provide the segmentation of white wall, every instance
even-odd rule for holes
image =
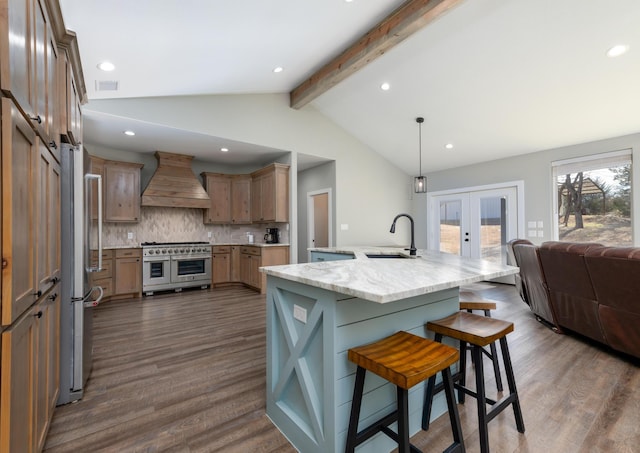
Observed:
[[[542,220],[544,224],[544,238],[526,238],[537,244],[553,239],[553,210],[552,175],[551,162],[558,160],[632,148],[634,162],[632,175],[634,186],[632,197],[632,215],[636,223],[640,217],[640,139],[640,133],[625,136],[542,151],[511,158],[497,160],[459,168],[427,174],[429,191],[436,191],[498,183],[517,180],[524,180],[525,206],[525,222]],[[417,218],[426,219],[426,203],[417,202],[414,207]],[[633,228],[634,245],[640,245],[640,228]]]
[[[300,110],[290,109],[288,94],[190,96],[159,98],[146,98],[90,101],[86,109],[192,131],[273,148],[318,156],[336,161],[336,216],[334,220],[336,225],[348,224],[348,230],[336,229],[336,245],[374,245],[384,243],[408,244],[408,229],[398,228],[398,233],[392,236],[388,231],[393,217],[400,212],[410,212],[412,206],[408,190],[409,176],[342,129],[310,106]],[[292,221],[297,218],[297,203],[292,199]]]

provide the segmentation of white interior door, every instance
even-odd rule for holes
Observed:
[[[429,198],[429,249],[476,258],[481,258],[506,264],[506,242],[519,236],[518,187],[510,187],[441,194],[432,194]]]

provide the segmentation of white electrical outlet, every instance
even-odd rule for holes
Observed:
[[[293,309],[293,313],[294,319],[300,320],[299,321],[306,324],[307,320],[307,311],[306,309],[295,304],[294,305]]]
[[[210,238],[212,237],[212,233],[210,230],[207,234],[209,239]]]
[[[349,229],[349,225],[347,224],[341,224],[340,227],[341,230],[344,231],[350,230]]]
[[[133,232],[128,232],[127,235],[127,239],[131,240],[132,238],[133,240]]]

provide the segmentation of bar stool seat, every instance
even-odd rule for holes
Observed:
[[[454,442],[446,451],[451,452],[465,452],[459,416],[454,395],[453,379],[449,367],[458,361],[459,353],[457,349],[404,331],[400,331],[377,342],[349,349],[347,358],[357,365],[356,377],[345,452],[354,452],[356,446],[364,442],[381,431],[397,442],[399,453],[420,452],[409,441],[408,398],[408,390],[415,385],[435,376],[438,372],[442,373],[450,420],[453,434]],[[397,390],[397,407],[395,411],[358,432],[358,427],[366,370],[374,373],[395,385]],[[391,430],[388,426],[397,421],[397,433]]]
[[[469,313],[476,311],[482,311],[486,317],[491,317],[491,310],[495,310],[498,305],[494,302],[483,300],[475,293],[461,290],[459,294],[460,301],[459,306],[459,310],[465,310]],[[496,343],[489,344],[490,352],[483,348],[482,352],[492,361],[497,390],[502,393],[503,389],[503,386],[498,357]]]
[[[514,328],[513,323],[462,311],[459,311],[445,318],[427,323],[427,329],[435,333],[435,341],[440,342],[444,336],[459,340],[460,344],[460,370],[452,377],[459,392],[459,400],[463,404],[465,394],[477,399],[480,445],[482,453],[489,453],[488,424],[496,415],[509,406],[513,407],[514,415],[518,432],[524,433],[525,429],[506,337]],[[481,348],[497,341],[500,343],[507,382],[510,393],[497,401],[486,397]],[[423,413],[423,429],[428,430],[432,400],[434,395],[442,389],[442,385],[435,386],[435,379],[430,378],[428,382]],[[471,345],[476,377],[476,387],[475,392],[465,387],[466,381],[466,352],[467,344]],[[492,407],[487,411],[487,403]]]

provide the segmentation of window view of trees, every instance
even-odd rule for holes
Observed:
[[[631,226],[631,164],[609,168],[605,168],[562,175],[557,175],[559,237],[561,241],[597,242],[607,245],[632,245]]]

